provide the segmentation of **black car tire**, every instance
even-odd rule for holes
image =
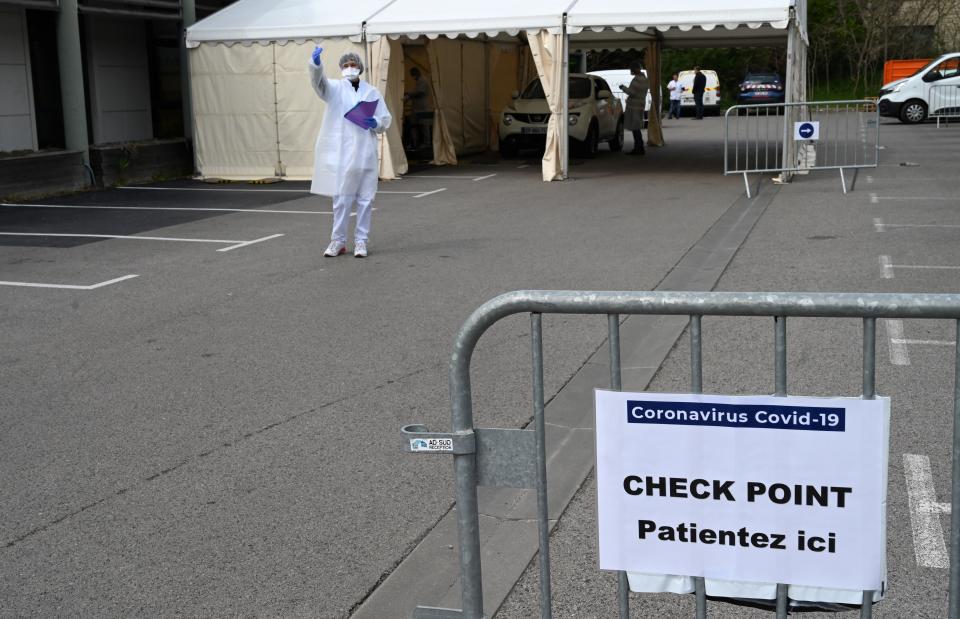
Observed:
[[[612,152],[620,152],[623,150],[624,142],[624,131],[623,120],[621,119],[617,124],[614,136],[611,140],[608,141],[609,147]]]
[[[516,140],[508,138],[501,141],[499,145],[499,151],[502,158],[513,158],[517,156],[519,152],[519,146]]]
[[[927,106],[923,101],[915,99],[908,101],[901,107],[899,117],[902,123],[907,124],[914,124],[922,122],[926,119],[927,113]]]
[[[576,149],[583,158],[591,159],[596,157],[598,150],[598,130],[596,124],[591,124],[587,134],[583,142],[577,142],[577,147]]]

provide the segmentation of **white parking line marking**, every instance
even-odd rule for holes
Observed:
[[[885,321],[887,334],[890,341],[890,359],[892,365],[903,366],[910,366],[910,361],[908,352],[904,342],[902,321],[898,319],[889,319]]]
[[[100,288],[133,278],[139,277],[139,275],[131,274],[110,280],[87,286],[81,285],[54,284],[27,282],[0,281],[0,285],[21,287],[44,288],[79,290],[92,290]]]
[[[74,209],[122,210],[145,210],[168,211],[199,211],[278,214],[308,214],[331,215],[333,211],[307,211],[285,210],[251,209],[192,207],[159,207],[137,206],[104,206],[94,205],[90,206],[78,205],[19,204],[5,203],[0,203],[0,207],[15,208],[41,208]]]
[[[960,228],[960,225],[956,224],[886,224],[882,222],[882,219],[874,219],[875,222],[879,221],[881,226],[885,228]]]
[[[874,218],[873,221],[876,232],[885,232],[885,225],[882,218]]]
[[[116,189],[135,190],[174,191],[199,191],[222,192],[274,193],[296,193],[305,195],[314,195],[305,189],[254,189],[232,188],[166,187],[137,187],[121,186]],[[420,193],[415,191],[377,191],[376,194],[391,194],[414,195]]]
[[[523,169],[531,166],[528,165],[530,164],[523,164],[518,166],[517,165],[517,169]]]
[[[878,196],[875,194],[871,194],[871,203],[877,203],[881,200],[892,201],[921,201],[925,200],[930,201],[957,201],[956,197],[924,196]]]
[[[448,179],[461,180],[482,181],[498,175],[495,173],[484,176],[478,177],[458,175],[434,175],[412,174],[402,177],[402,180],[429,179]]]
[[[919,566],[934,568],[949,568],[949,559],[939,515],[951,513],[951,505],[947,503],[937,503],[932,477],[929,458],[924,455],[904,454],[903,459],[916,559]]]
[[[953,347],[956,342],[944,340],[927,340],[905,339],[892,339],[890,341],[898,344],[919,345],[924,345],[947,346]]]
[[[886,279],[890,279],[894,278],[894,274],[890,257],[886,255],[880,255],[879,258],[882,274],[882,278]]]
[[[218,249],[217,252],[224,252],[262,242],[276,238],[284,236],[284,234],[280,233],[245,242],[241,242],[235,245],[230,246],[225,248]]]
[[[224,244],[231,244],[229,248],[218,250],[225,251],[283,236],[283,234],[277,234],[250,241],[232,240],[165,237],[118,235],[78,234],[54,233],[0,232],[0,236],[58,237],[81,238],[122,239],[134,240],[157,241],[184,242]]]
[[[414,196],[416,198],[420,198],[435,194],[444,191],[446,191],[446,188],[442,188],[431,191],[422,193],[420,193]]]

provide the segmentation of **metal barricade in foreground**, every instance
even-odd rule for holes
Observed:
[[[414,617],[481,619],[483,612],[477,489],[479,485],[537,489],[538,511],[540,588],[540,617],[551,618],[551,592],[546,467],[542,331],[542,314],[607,314],[608,320],[611,389],[621,390],[620,341],[620,316],[625,315],[688,315],[691,344],[691,391],[698,394],[702,389],[701,320],[703,316],[758,316],[775,318],[775,394],[787,396],[787,317],[861,318],[863,323],[863,349],[862,398],[875,398],[876,320],[880,318],[953,319],[960,330],[960,294],[655,292],[517,291],[496,297],[478,308],[463,325],[456,339],[450,367],[453,430],[449,433],[429,432],[421,425],[403,427],[405,451],[452,454],[454,458],[463,611],[420,607]],[[470,372],[472,354],[482,334],[497,321],[517,313],[530,313],[533,369],[534,430],[476,428],[473,420]],[[952,514],[960,514],[960,347],[955,365],[952,483]],[[960,618],[960,518],[952,518],[950,537],[949,617]],[[619,617],[629,617],[627,573],[619,572]],[[776,617],[786,619],[788,610],[788,584],[777,585]],[[703,578],[696,578],[696,617],[705,619],[707,603]],[[873,591],[864,591],[860,618],[871,618]]]
[[[942,118],[948,126],[950,118],[960,118],[960,85],[945,85],[941,84],[931,86],[930,91],[929,111],[928,114],[930,118],[936,118],[938,129]]]
[[[844,170],[877,167],[879,148],[879,112],[875,102],[864,100],[745,105],[734,105],[726,111],[724,126],[724,175],[743,174],[747,196],[752,197],[747,174],[779,172],[782,177],[794,173],[805,174],[811,170],[839,169],[843,193],[848,193]],[[801,125],[810,132],[809,137],[796,137]],[[855,175],[850,187],[854,187],[856,179]]]

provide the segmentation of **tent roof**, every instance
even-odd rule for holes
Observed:
[[[194,46],[201,42],[278,41],[331,37],[359,37],[366,27],[367,36],[478,36],[517,35],[520,31],[547,29],[558,33],[566,13],[572,48],[627,46],[656,37],[669,46],[728,45],[731,39],[756,44],[779,43],[785,38],[791,7],[805,0],[670,0],[669,4],[628,0],[459,0],[443,2],[435,0],[356,0],[346,3],[333,3],[316,0],[240,0],[187,29],[187,45]],[[801,20],[806,11],[798,10]]]
[[[367,22],[367,35],[419,36],[424,35],[434,38],[440,35],[455,37],[459,35],[476,36],[480,34],[495,36],[503,31],[514,36],[522,30],[561,29],[563,20],[563,14],[575,0],[455,0],[444,2],[433,0],[396,0]]]
[[[568,16],[568,28],[571,32],[585,28],[628,27],[640,29],[655,28],[663,32],[673,28],[688,30],[696,26],[710,31],[719,25],[731,30],[743,25],[753,28],[769,25],[779,29],[785,29],[789,22],[791,0],[737,0],[722,2],[715,0],[672,0],[666,5],[659,3],[639,3],[634,0],[578,0],[570,10]]]
[[[798,0],[671,0],[667,5],[655,4],[640,4],[633,0],[578,0],[568,13],[568,31],[571,35],[571,49],[623,48],[628,49],[655,39],[660,39],[664,47],[726,47],[734,40],[739,45],[782,45],[787,37],[786,29],[790,22],[790,10]],[[803,11],[798,11],[798,19],[803,20]],[[801,23],[801,32],[806,29]]]
[[[240,0],[187,28],[187,46],[193,46],[201,42],[280,41],[312,38],[358,36],[362,33],[362,24],[386,4],[389,0],[353,0],[349,2],[336,3],[313,0]]]

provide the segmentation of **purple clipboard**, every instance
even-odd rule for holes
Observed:
[[[364,129],[368,128],[364,121],[367,118],[372,117],[376,109],[379,99],[372,101],[361,101],[344,115],[344,118],[352,122],[358,126]]]

